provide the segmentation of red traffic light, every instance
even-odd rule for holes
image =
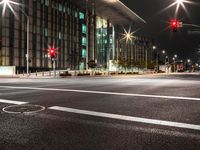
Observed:
[[[178,27],[179,22],[175,19],[173,19],[170,21],[170,25],[173,32],[177,32],[177,30],[179,26]]]
[[[55,58],[56,56],[56,49],[54,48],[50,48],[49,50],[49,54],[51,58]]]

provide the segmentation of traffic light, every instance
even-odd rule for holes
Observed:
[[[56,49],[54,48],[50,48],[49,50],[49,54],[51,58],[51,59],[56,57]]]
[[[174,20],[171,20],[170,25],[173,32],[177,32],[179,25],[179,20],[178,22],[175,18]]]

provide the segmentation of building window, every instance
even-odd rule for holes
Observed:
[[[75,18],[77,18],[77,15],[78,17],[76,10],[75,12]]]
[[[45,5],[48,6],[49,4],[49,0],[45,0]]]
[[[62,4],[59,3],[59,11],[62,11]]]
[[[82,33],[86,34],[86,29],[87,31],[86,27],[87,26],[83,24],[82,27]]]
[[[60,40],[61,38],[62,40],[62,33],[60,31],[58,36]]]
[[[114,43],[113,42],[113,39],[110,38],[110,44]]]
[[[36,31],[36,27],[37,26],[33,25],[33,32],[35,35]]]
[[[79,19],[84,19],[85,17],[85,16],[81,11],[79,14]]]
[[[44,30],[44,34],[47,38],[48,34],[48,29],[46,27]]]
[[[85,47],[86,43],[86,37],[82,37],[82,45],[84,45]]]
[[[80,71],[81,70],[84,70],[84,63],[82,61],[79,66]]]
[[[82,49],[82,58],[86,58],[86,49]]]

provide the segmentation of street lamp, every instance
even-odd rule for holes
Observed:
[[[157,49],[157,47],[155,45],[152,47],[154,51],[156,50],[156,71],[158,74],[158,53],[156,49]],[[155,55],[154,54],[154,56],[155,56]]]
[[[165,71],[168,72],[169,57],[167,55],[165,58]]]
[[[177,4],[181,4],[186,0],[176,0]]]
[[[135,40],[136,38],[134,35],[135,32],[136,34],[137,30],[132,32],[131,30],[131,26],[130,25],[129,30],[127,30],[124,28],[123,27],[124,33],[121,34],[122,36],[121,40],[126,40],[126,44],[130,43],[129,42],[129,40],[132,47],[133,42],[134,38]],[[128,49],[127,51],[127,59],[128,57]],[[128,59],[127,60],[128,62]]]
[[[178,71],[176,69],[176,59],[178,56],[176,53],[173,58],[174,62],[174,72]]]
[[[26,17],[27,19],[27,52],[26,56],[27,70],[27,78],[29,75],[29,16],[19,7],[22,12]],[[14,14],[15,15],[14,11],[11,5],[18,5],[19,6],[20,4],[16,2],[14,2],[10,0],[2,0],[0,3],[0,5],[3,5],[3,13],[2,14],[4,15],[6,7],[8,6],[10,9]]]
[[[175,66],[176,62],[176,58],[174,57],[172,58],[174,62],[174,72],[176,72],[176,68],[175,70],[176,64]]]

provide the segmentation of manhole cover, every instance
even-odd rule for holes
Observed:
[[[24,113],[22,114],[36,113],[44,110],[45,108],[45,107],[38,105],[11,105],[13,106],[4,107],[2,110],[7,113],[18,114]]]

